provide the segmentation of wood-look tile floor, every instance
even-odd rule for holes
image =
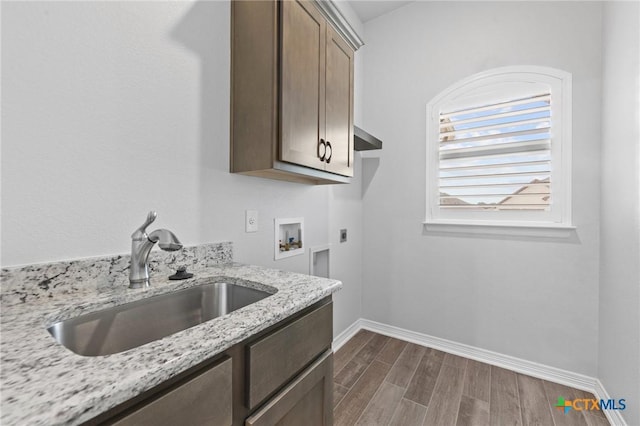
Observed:
[[[609,424],[602,411],[571,411],[566,414],[554,407],[559,396],[568,400],[579,398],[595,399],[592,394],[447,353],[381,335],[362,329],[334,354],[334,426],[412,425],[531,425],[570,426],[577,425],[600,426]]]

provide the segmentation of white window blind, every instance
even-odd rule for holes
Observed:
[[[483,226],[557,228],[571,228],[571,73],[547,67],[527,66],[512,66],[492,69],[472,75],[455,83],[434,97],[427,105],[426,213],[425,224],[436,226],[478,225]]]
[[[547,91],[523,97],[478,105],[461,109],[440,111],[439,119],[439,207],[443,209],[508,210],[548,210],[551,204],[551,134],[552,130],[551,109],[551,94]]]

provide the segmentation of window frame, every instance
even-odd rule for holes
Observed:
[[[523,228],[554,229],[573,229],[571,211],[572,91],[572,76],[568,72],[548,67],[530,66],[511,66],[488,70],[468,77],[452,85],[437,95],[427,104],[426,127],[426,217],[424,223],[428,229],[474,232],[470,227],[475,225],[489,228],[494,231]],[[440,130],[440,113],[443,109],[464,108],[530,94],[535,90],[544,87],[551,92],[552,133],[551,138],[551,205],[548,211],[523,210],[519,211],[508,210],[494,211],[440,209],[439,204],[440,191],[439,176],[440,146],[439,142]]]

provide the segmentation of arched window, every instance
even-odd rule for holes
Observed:
[[[571,227],[571,73],[550,68],[530,66],[518,66],[493,69],[470,77],[453,85],[435,97],[427,106],[427,224],[447,224],[546,227]]]

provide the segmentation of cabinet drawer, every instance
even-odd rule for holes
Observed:
[[[279,330],[247,346],[248,369],[248,382],[247,403],[248,409],[253,409],[271,394],[304,368],[316,357],[330,347],[332,340],[332,303],[330,302],[308,313]]]
[[[151,426],[188,424],[193,425],[212,425],[227,426],[232,424],[232,359],[225,356],[221,362],[192,378],[185,383],[176,387],[149,403],[145,402],[124,417],[112,424],[119,426],[147,425]]]
[[[245,421],[245,426],[301,425],[310,426],[328,426],[333,424],[333,394],[332,353],[329,351],[302,373],[291,383],[254,414]]]

